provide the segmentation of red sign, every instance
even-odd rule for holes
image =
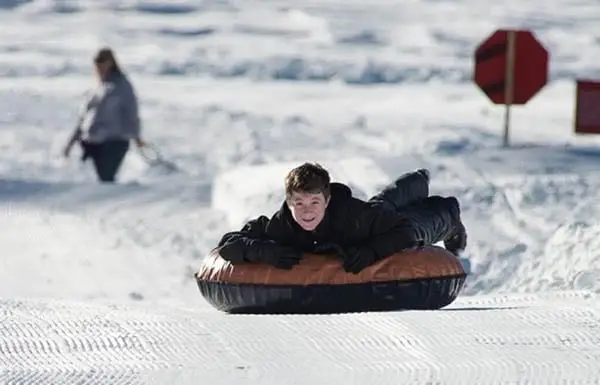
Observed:
[[[575,133],[582,134],[600,134],[600,81],[590,81],[578,80],[577,83],[575,121]]]
[[[527,103],[548,81],[548,52],[530,31],[524,30],[498,30],[482,42],[475,52],[475,60],[474,81],[495,104],[521,105]]]

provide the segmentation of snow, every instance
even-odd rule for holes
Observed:
[[[9,368],[0,374],[2,383],[99,383],[109,378],[111,384],[211,383],[288,384],[442,383],[447,384],[593,383],[600,376],[597,325],[600,320],[599,304],[590,305],[589,294],[579,292],[520,295],[463,298],[442,311],[365,313],[309,316],[225,316],[210,310],[169,306],[156,307],[148,304],[90,303],[61,300],[5,300],[0,303],[3,310],[0,363]]]
[[[0,230],[3,257],[0,264],[0,383],[148,383],[275,384],[364,383],[593,384],[600,376],[600,305],[599,138],[573,135],[575,79],[600,79],[596,5],[593,0],[541,2],[506,1],[492,5],[472,0],[449,1],[405,0],[386,1],[284,0],[241,2],[226,1],[70,0],[0,0]],[[463,256],[471,268],[464,291],[454,304],[440,311],[345,314],[322,316],[231,316],[215,311],[200,295],[192,275],[223,233],[238,228],[249,217],[270,213],[280,205],[285,172],[304,161],[318,161],[332,170],[333,179],[349,183],[357,196],[368,197],[400,173],[423,167],[431,170],[432,193],[459,197],[470,244]],[[144,134],[169,164],[151,164],[135,149],[128,154],[117,185],[98,185],[89,163],[80,164],[78,150],[67,160],[60,156],[85,91],[92,85],[92,52],[105,43],[114,47],[140,98]],[[529,27],[550,51],[550,82],[527,105],[512,108],[510,148],[502,148],[503,107],[493,105],[472,82],[474,48],[497,28]]]

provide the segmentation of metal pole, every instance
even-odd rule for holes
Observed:
[[[503,145],[506,147],[509,146],[510,111],[514,96],[514,72],[516,48],[516,33],[513,29],[507,32],[507,52],[505,80],[506,79],[504,90],[505,92],[504,96],[505,104],[504,131]]]

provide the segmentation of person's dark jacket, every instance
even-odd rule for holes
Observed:
[[[347,271],[357,272],[367,266],[396,252],[411,248],[419,245],[418,235],[410,219],[395,212],[378,207],[353,197],[349,187],[340,183],[331,183],[331,198],[322,221],[314,231],[306,231],[295,222],[286,203],[270,218],[261,216],[247,223],[240,231],[230,232],[224,235],[218,245],[221,256],[232,263],[244,262],[263,261],[282,268],[289,268],[300,259],[302,253],[321,253],[334,252],[344,259],[344,265]]]

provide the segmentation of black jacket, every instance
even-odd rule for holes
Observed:
[[[247,223],[240,231],[230,232],[224,235],[218,245],[221,256],[231,262],[253,261],[277,258],[276,254],[265,257],[264,253],[276,253],[281,251],[277,247],[269,248],[269,243],[291,248],[304,253],[314,253],[333,244],[340,248],[343,255],[360,255],[362,259],[372,262],[379,260],[399,251],[414,247],[419,244],[418,237],[410,219],[396,212],[382,208],[353,197],[350,188],[344,184],[333,182],[331,186],[331,198],[322,221],[314,231],[306,231],[295,222],[286,203],[270,218],[261,216]]]

